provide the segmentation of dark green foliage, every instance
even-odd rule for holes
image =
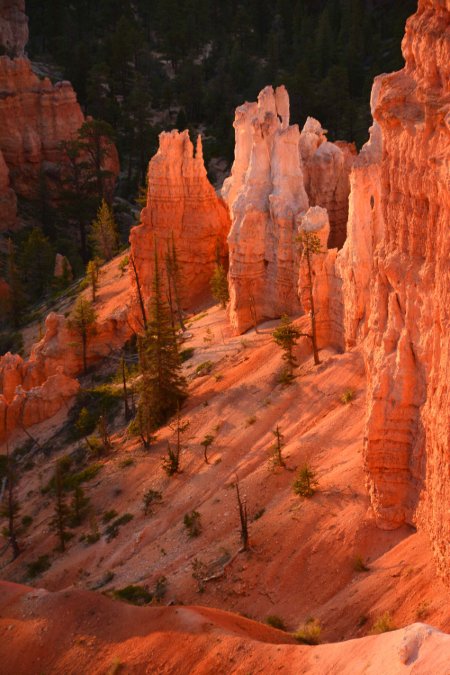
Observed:
[[[143,497],[143,506],[145,515],[152,515],[154,506],[162,501],[162,496],[161,492],[152,489],[148,489],[145,493]]]
[[[294,326],[286,315],[283,315],[281,319],[280,324],[272,333],[274,341],[280,346],[284,353],[282,358],[286,363],[286,367],[285,371],[287,380],[290,381],[293,376],[293,369],[297,366],[297,362],[293,352],[293,350],[297,341],[301,335],[301,332]]]
[[[76,527],[82,524],[88,514],[90,505],[90,499],[86,496],[82,488],[79,484],[74,487],[73,495],[70,507],[70,516],[69,523],[70,527]]]
[[[22,246],[21,252],[19,258],[19,263],[21,278],[27,298],[30,302],[34,302],[43,298],[50,288],[53,279],[55,260],[55,251],[49,240],[39,228],[33,228]]]
[[[181,366],[176,337],[168,306],[163,297],[163,292],[157,257],[155,252],[153,291],[149,307],[149,316],[145,336],[140,340],[139,349],[139,360],[142,376],[140,388],[140,398],[138,408],[138,416],[139,432],[145,447],[149,447],[155,430],[165,423],[186,397],[186,384],[181,372]]]
[[[200,535],[202,529],[201,522],[201,516],[199,512],[194,510],[189,513],[186,513],[183,520],[184,525],[187,531],[190,538],[196,537]]]
[[[70,537],[70,534],[67,530],[70,518],[70,511],[65,500],[64,487],[64,479],[65,467],[64,463],[58,462],[56,466],[54,478],[54,496],[55,500],[54,513],[51,523],[51,527],[57,534],[59,542],[59,548],[60,552],[64,552],[66,549],[66,543]]]
[[[277,615],[269,615],[266,619],[266,623],[271,626],[277,629],[284,631],[286,631],[286,627],[282,618]]]
[[[232,121],[235,107],[245,100],[253,100],[264,84],[285,82],[290,92],[292,121],[303,124],[308,114],[318,118],[330,132],[331,139],[342,138],[364,142],[370,125],[369,96],[373,75],[402,67],[400,45],[406,18],[416,10],[416,0],[370,2],[359,0],[304,0],[209,2],[202,0],[143,0],[118,2],[111,0],[95,4],[84,2],[62,4],[27,0],[27,12],[30,18],[30,56],[36,60],[49,55],[62,67],[64,77],[71,81],[87,113],[110,123],[115,129],[128,189],[144,182],[148,158],[156,149],[158,128],[151,127],[149,113],[173,109],[172,123],[181,129],[204,124],[209,143],[205,145],[205,157],[225,155],[230,162],[233,149]],[[173,73],[164,68],[164,60],[171,62]]]
[[[87,349],[90,338],[95,334],[95,328],[96,314],[91,302],[80,295],[77,299],[68,319],[67,323],[69,328],[78,336],[80,342],[84,373],[87,373]]]
[[[80,438],[84,438],[94,432],[98,424],[101,414],[105,417],[108,422],[113,420],[122,401],[122,391],[115,387],[107,384],[103,384],[92,388],[87,389],[83,389],[78,393],[75,405],[71,409],[69,418],[70,422],[70,437],[75,439]]]
[[[312,497],[318,487],[318,483],[315,472],[306,462],[298,471],[296,479],[293,485],[294,492],[299,495],[306,498]]]
[[[221,304],[222,308],[225,308],[229,298],[228,284],[227,277],[225,270],[221,264],[217,264],[210,282],[211,291],[214,298],[217,302]]]
[[[113,509],[104,513],[102,517],[102,521],[105,525],[106,524],[109,522],[118,515],[117,511],[116,511]]]
[[[51,564],[50,560],[48,555],[42,555],[36,560],[28,564],[27,565],[27,576],[32,579],[38,576],[46,571],[50,568]]]
[[[210,434],[207,434],[201,442],[200,444],[202,445],[204,453],[204,460],[207,465],[209,463],[208,456],[208,449],[212,444],[214,440],[214,435]]]
[[[188,348],[187,348],[180,351],[180,360],[182,364],[190,359],[191,359],[195,351],[196,350],[192,347]]]
[[[145,587],[136,585],[130,585],[122,589],[116,590],[113,593],[113,597],[119,600],[125,601],[131,604],[138,605],[143,605],[147,604],[151,602],[153,598],[153,594],[150,593]]]
[[[114,538],[118,536],[119,532],[119,528],[124,525],[131,521],[134,517],[131,513],[126,513],[113,521],[105,530],[105,535],[107,543]]]

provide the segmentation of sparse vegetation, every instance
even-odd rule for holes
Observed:
[[[162,496],[161,492],[152,489],[148,489],[144,494],[143,499],[143,509],[145,515],[153,515],[153,507],[162,502]]]
[[[297,642],[304,644],[311,645],[315,645],[319,644],[320,640],[321,630],[321,625],[319,621],[313,618],[309,618],[305,623],[301,625],[293,635]]]
[[[430,607],[428,602],[424,601],[423,601],[417,606],[415,617],[416,615],[416,620],[422,621],[426,618],[427,618],[430,612]]]
[[[354,571],[359,572],[367,572],[371,569],[364,563],[364,561],[361,555],[356,555],[353,561],[353,567]]]
[[[207,573],[208,567],[204,562],[197,558],[195,558],[192,563],[192,577],[196,580],[197,584],[197,589],[198,593],[204,593],[205,589],[204,579]]]
[[[282,357],[286,364],[283,372],[283,376],[286,384],[290,383],[293,378],[293,370],[297,365],[297,361],[293,351],[297,341],[301,335],[301,332],[292,323],[287,315],[283,315],[281,318],[280,324],[272,333],[273,338],[277,345],[280,346],[283,351],[283,357]]]
[[[109,523],[112,520],[117,517],[118,514],[116,510],[112,509],[113,510],[105,511],[102,517],[102,522],[105,524]]]
[[[116,599],[125,601],[131,604],[141,606],[152,602],[153,596],[146,587],[137,585],[129,585],[121,589],[115,590],[112,595]]]
[[[32,562],[27,564],[27,576],[32,579],[33,579],[42,574],[46,571],[51,567],[51,563],[48,555],[42,555]]]
[[[214,365],[210,360],[203,362],[196,367],[194,372],[197,377],[201,377],[206,376],[211,373],[212,370]]]
[[[131,521],[135,517],[129,513],[125,513],[125,514],[116,519],[106,528],[104,533],[107,543],[118,536],[120,527],[126,524]]]
[[[202,530],[201,519],[201,515],[198,511],[194,510],[189,513],[186,513],[183,520],[184,525],[187,531],[190,538],[196,537],[200,535]]]
[[[279,426],[278,424],[272,432],[275,438],[275,443],[270,447],[271,455],[271,462],[273,466],[285,467],[286,465],[284,460],[282,456],[282,448],[284,444],[284,437],[280,430]]]
[[[269,615],[266,619],[266,623],[274,628],[284,631],[286,631],[287,630],[284,622],[282,618],[277,615]]]
[[[294,481],[293,488],[294,492],[300,496],[307,498],[312,497],[316,491],[319,483],[316,476],[316,472],[312,469],[308,463],[306,463],[298,469],[296,480]]]
[[[251,426],[256,423],[257,419],[257,418],[254,414],[246,419],[246,423],[245,423],[247,427],[250,426]]]
[[[352,402],[355,398],[356,397],[356,393],[354,389],[350,388],[346,388],[340,397],[340,399],[341,403],[345,405]]]
[[[195,352],[195,350],[193,347],[189,347],[184,349],[180,351],[180,359],[182,363],[186,362],[192,358]]]
[[[208,448],[210,447],[214,440],[214,435],[212,434],[206,434],[204,438],[200,443],[202,445],[204,453],[204,460],[207,465],[209,463],[208,456]]]
[[[307,267],[307,282],[305,290],[307,291],[309,304],[309,310],[311,329],[311,334],[304,334],[310,338],[313,348],[314,362],[316,365],[320,364],[317,341],[316,316],[311,262],[313,256],[322,253],[321,242],[319,237],[313,232],[305,230],[301,230],[297,238],[300,247],[300,251],[302,258],[306,259]]]
[[[379,634],[395,630],[397,628],[394,624],[391,616],[389,612],[385,612],[374,621],[372,628],[370,632],[373,635]]]
[[[254,521],[255,521],[261,518],[264,514],[266,509],[263,507],[257,511],[254,515],[252,519]]]
[[[216,264],[213,275],[212,276],[210,282],[211,291],[214,299],[220,304],[224,310],[229,299],[229,295],[227,276],[224,267],[220,264]]]
[[[95,334],[95,330],[96,314],[91,302],[87,301],[83,296],[79,296],[76,301],[68,319],[67,323],[70,329],[78,336],[81,341],[83,368],[83,372],[87,374],[87,349],[90,338]]]

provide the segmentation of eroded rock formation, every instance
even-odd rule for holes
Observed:
[[[2,0],[0,8],[0,54],[5,54],[11,57],[22,56],[26,45],[28,41],[28,18],[25,13],[25,0]]]
[[[405,522],[420,522],[429,532],[442,570],[447,567],[450,553],[450,518],[447,507],[450,497],[448,467],[450,432],[448,381],[450,356],[450,197],[449,188],[450,124],[450,102],[448,85],[450,73],[450,5],[436,0],[421,0],[416,14],[408,20],[402,47],[406,63],[404,70],[378,78],[379,93],[375,103],[374,116],[381,129],[383,140],[383,155],[381,163],[381,197],[384,226],[375,248],[371,282],[370,312],[366,350],[369,396],[366,460],[372,502],[380,523],[389,528]]]
[[[0,5],[0,232],[14,222],[14,200],[11,189],[19,196],[29,200],[42,199],[42,189],[44,180],[47,200],[55,204],[60,196],[66,158],[61,143],[75,138],[79,129],[85,120],[71,84],[65,81],[53,85],[48,78],[41,79],[33,72],[31,62],[22,55],[28,38],[28,29],[23,0],[7,0]],[[104,169],[111,173],[113,183],[119,171],[118,155],[114,145],[105,142]],[[9,171],[9,181],[3,165],[3,159]]]
[[[343,143],[337,144],[329,143],[319,122],[309,117],[301,133],[296,125],[289,125],[289,99],[285,87],[267,87],[260,93],[257,103],[246,103],[237,109],[234,124],[236,138],[235,159],[230,177],[225,181],[222,193],[229,206],[232,218],[232,227],[228,238],[230,250],[230,320],[236,332],[243,332],[256,321],[299,312],[300,307],[296,291],[299,258],[296,242],[296,221],[312,204],[327,208],[330,224],[329,247],[341,247],[344,242],[348,209],[349,175],[355,152],[353,146]]]
[[[217,257],[226,258],[226,238],[230,225],[227,208],[208,181],[203,159],[201,138],[198,137],[195,151],[188,132],[171,131],[160,134],[159,150],[149,163],[147,204],[141,215],[141,224],[133,228],[130,233],[131,253],[135,262],[144,300],[147,301],[151,294],[156,246],[159,267],[165,279],[165,263],[168,250],[175,246],[183,292],[180,300],[183,307],[191,307],[203,299],[209,291],[209,284]]]

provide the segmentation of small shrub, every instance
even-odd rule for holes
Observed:
[[[208,449],[213,442],[214,440],[214,435],[212,434],[207,434],[201,442],[200,444],[203,446],[204,454],[204,460],[207,465],[209,463],[208,456]]]
[[[361,555],[358,555],[354,558],[353,563],[353,567],[354,571],[359,572],[365,572],[369,571],[370,568],[366,565],[365,564]]]
[[[294,376],[292,372],[290,372],[288,368],[283,368],[279,373],[277,377],[277,383],[286,386],[292,384],[293,381],[295,376]]]
[[[89,481],[95,478],[98,474],[102,467],[102,464],[96,463],[87,467],[79,473],[68,476],[65,480],[65,487],[72,488],[76,487],[82,483]]]
[[[296,480],[294,481],[293,488],[295,493],[303,497],[308,498],[313,496],[318,486],[318,482],[316,478],[316,474],[306,462],[298,471]]]
[[[385,613],[376,619],[374,623],[370,632],[373,635],[379,634],[392,631],[396,629],[391,616],[389,612],[385,612]]]
[[[265,512],[265,508],[263,507],[255,513],[252,520],[255,521],[259,519],[263,516]]]
[[[94,431],[97,421],[95,417],[89,411],[87,407],[82,407],[80,411],[77,419],[75,423],[75,428],[77,432],[77,438],[86,437]]]
[[[197,511],[194,510],[189,513],[185,514],[183,521],[185,527],[186,527],[189,537],[192,538],[199,536],[201,532],[201,514]]]
[[[346,388],[342,394],[341,393],[340,399],[341,403],[345,405],[349,403],[355,399],[356,395],[356,393],[354,389],[350,388]]]
[[[36,560],[28,564],[27,565],[27,577],[34,578],[38,576],[43,573],[50,568],[51,564],[50,560],[48,555],[42,555]]]
[[[257,417],[253,415],[253,416],[248,417],[246,421],[246,425],[247,427],[252,425],[256,423],[257,419]]]
[[[365,615],[361,615],[358,620],[356,625],[358,629],[363,627],[368,621],[368,617]]]
[[[196,557],[192,563],[192,577],[196,580],[197,584],[197,591],[202,594],[205,590],[204,579],[207,573],[208,569],[207,565],[204,562],[197,558]]]
[[[418,605],[416,612],[416,619],[420,621],[424,620],[429,614],[430,612],[429,603],[424,601]]]
[[[119,263],[118,268],[122,276],[124,275],[125,271],[129,264],[129,257],[127,254]]]
[[[131,458],[127,458],[123,460],[119,463],[120,468],[126,468],[130,466],[134,465],[134,460]]]
[[[180,359],[182,363],[183,363],[189,360],[193,357],[195,350],[193,347],[189,347],[184,349],[180,351]]]
[[[21,521],[22,525],[24,528],[28,528],[32,523],[33,522],[33,518],[29,515],[24,515],[26,516],[23,516]]]
[[[208,360],[198,365],[195,370],[195,374],[197,377],[201,377],[206,376],[211,373],[212,370],[214,365],[210,360]]]
[[[115,518],[118,514],[116,510],[113,509],[103,513],[102,520],[102,521],[105,525],[106,524]]]
[[[145,587],[136,585],[129,585],[121,589],[113,591],[113,597],[116,599],[128,602],[128,603],[136,605],[142,605],[150,603],[153,597],[153,596]]]
[[[153,595],[153,599],[159,602],[164,598],[167,592],[167,578],[164,576],[162,576],[157,579]]]
[[[104,533],[107,541],[108,542],[117,537],[119,533],[119,530],[121,526],[126,524],[131,521],[134,517],[132,514],[126,513],[115,520],[107,527]]]
[[[286,631],[286,627],[282,618],[277,615],[269,615],[266,619],[266,623],[274,628],[281,630]]]
[[[161,503],[162,499],[162,495],[161,492],[152,489],[148,489],[144,494],[143,499],[143,509],[145,515],[152,515],[153,511],[153,507],[157,504]]]
[[[298,628],[298,630],[292,635],[298,642],[302,644],[315,645],[319,644],[320,640],[321,630],[321,625],[319,621],[315,619],[311,618]]]

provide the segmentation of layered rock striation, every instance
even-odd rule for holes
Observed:
[[[140,287],[145,304],[151,296],[155,262],[155,252],[162,279],[166,280],[166,259],[168,253],[175,249],[181,283],[179,284],[180,302],[183,308],[191,307],[203,300],[210,289],[209,284],[217,260],[226,261],[226,238],[230,225],[227,208],[208,180],[203,159],[201,138],[198,137],[195,152],[187,130],[181,133],[176,130],[160,134],[158,151],[149,163],[147,203],[141,214],[141,224],[130,231],[131,254],[135,264]],[[131,265],[132,284],[136,283],[133,266]]]
[[[257,103],[246,103],[237,109],[234,124],[236,140],[235,158],[230,177],[225,181],[222,193],[229,206],[233,224],[228,239],[230,254],[230,297],[229,316],[234,330],[239,334],[256,322],[286,314],[296,314],[302,310],[296,290],[299,271],[299,257],[296,243],[297,221],[310,205],[327,208],[330,224],[329,247],[341,247],[345,239],[349,189],[349,175],[355,152],[353,147],[344,143],[337,144],[329,143],[319,122],[309,117],[301,133],[297,125],[289,125],[289,99],[286,89],[282,86],[275,89],[269,86],[260,92]]]
[[[374,117],[381,130],[383,147],[380,172],[382,228],[371,232],[375,243],[370,281],[370,312],[365,343],[369,393],[368,402],[367,441],[365,456],[372,502],[380,524],[392,528],[404,522],[417,523],[429,531],[442,570],[446,569],[450,553],[450,517],[445,506],[450,498],[448,467],[450,444],[449,395],[448,389],[450,354],[450,203],[449,180],[450,132],[450,98],[448,85],[450,73],[450,5],[436,0],[421,0],[416,14],[408,20],[402,47],[406,63],[404,70],[377,79],[378,94],[374,106]]]

